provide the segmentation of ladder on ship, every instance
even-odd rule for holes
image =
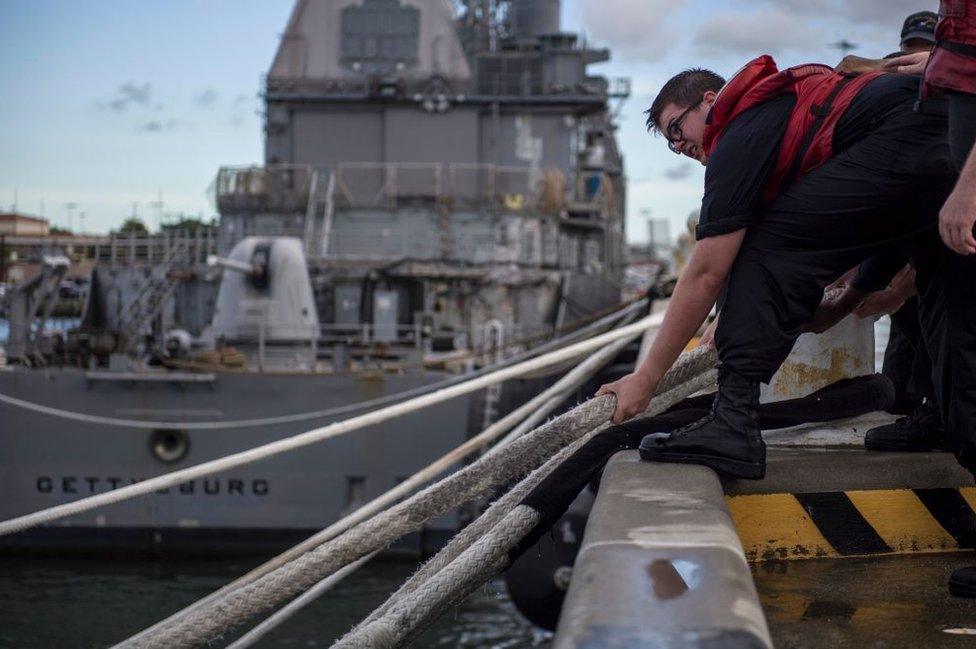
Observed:
[[[305,223],[303,236],[306,256],[309,260],[319,260],[328,257],[334,209],[335,176],[328,169],[313,169],[311,176],[308,205],[306,211]]]
[[[154,267],[135,295],[123,308],[116,326],[120,336],[120,347],[131,350],[136,346],[141,332],[159,316],[181,280],[175,272],[177,265],[185,264],[188,260],[188,241],[181,238],[174,241],[166,251],[162,262]]]

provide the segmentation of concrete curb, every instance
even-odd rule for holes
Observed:
[[[554,649],[662,648],[681,647],[771,648],[772,642],[746,559],[727,506],[721,483],[712,470],[698,466],[641,462],[636,451],[618,453],[607,465],[576,564],[556,634]]]

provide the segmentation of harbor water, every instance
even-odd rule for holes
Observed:
[[[109,647],[228,583],[257,564],[239,560],[142,560],[30,558],[0,558],[0,646],[4,649]],[[411,574],[416,564],[407,561],[377,560],[362,568],[258,643],[256,647],[277,648],[326,647],[374,609]],[[477,649],[551,646],[551,634],[535,629],[519,615],[508,598],[502,580],[496,579],[442,618],[412,646]],[[214,646],[226,646],[235,636],[227,636]]]

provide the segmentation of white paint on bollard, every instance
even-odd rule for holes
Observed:
[[[874,323],[872,319],[859,319],[851,315],[823,334],[804,334],[800,336],[789,356],[769,383],[761,385],[760,402],[765,403],[803,397],[838,380],[873,374],[875,370]]]

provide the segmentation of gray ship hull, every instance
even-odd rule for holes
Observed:
[[[103,508],[19,534],[0,538],[0,550],[143,551],[187,551],[195,553],[253,552],[289,544],[320,529],[387,490],[465,440],[471,398],[462,397],[422,411],[172,489]],[[304,422],[255,427],[186,431],[189,447],[185,457],[169,464],[155,457],[151,445],[152,430],[81,423],[0,403],[0,490],[5,496],[0,503],[0,518],[6,519],[72,501],[290,436],[352,415],[346,414]],[[430,384],[446,377],[439,373],[363,378],[324,375],[216,374],[212,382],[184,384],[118,380],[92,381],[79,369],[25,370],[0,371],[0,392],[11,397],[64,410],[115,418],[181,421],[233,421],[321,410],[393,394]],[[407,539],[407,546],[433,544],[457,527],[455,514],[437,520],[417,538]]]

